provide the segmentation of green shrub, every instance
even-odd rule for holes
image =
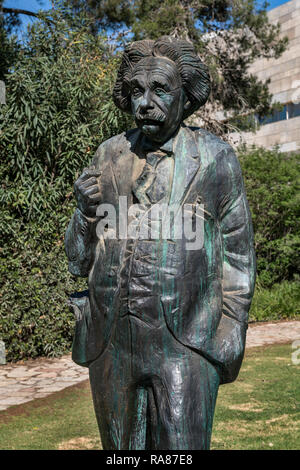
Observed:
[[[275,150],[271,151],[262,148],[242,149],[239,153],[246,188],[247,196],[251,210],[255,236],[255,247],[257,259],[257,271],[261,287],[270,287],[284,280],[293,280],[295,274],[299,273],[300,259],[300,244],[299,221],[300,196],[299,187],[300,180],[299,173],[299,160],[300,154],[293,154],[289,155]]]
[[[0,336],[4,339],[7,350],[7,360],[10,361],[41,356],[57,356],[70,350],[74,328],[73,314],[69,311],[66,305],[66,300],[70,294],[80,288],[80,282],[74,281],[69,273],[65,256],[60,246],[53,246],[49,253],[37,250],[29,250],[27,246],[23,255],[1,259],[0,276],[5,279],[1,296],[1,311]],[[85,287],[84,279],[81,283],[83,288]]]
[[[54,12],[52,20],[55,26],[39,21],[31,27],[28,40],[20,54],[13,71],[5,77],[7,104],[0,107],[0,149],[1,161],[0,174],[1,178],[0,199],[2,205],[8,212],[9,216],[25,223],[30,220],[46,221],[54,218],[64,223],[68,216],[74,178],[90,160],[97,146],[104,140],[130,126],[130,120],[114,106],[111,97],[114,80],[117,69],[117,59],[109,53],[107,43],[103,38],[91,36],[81,24],[79,29],[71,29],[67,21],[60,17],[59,12]],[[4,224],[0,227],[4,233],[12,230]]]
[[[46,22],[42,20],[35,23],[28,32],[28,40],[21,50],[13,70],[5,76],[7,104],[0,106],[0,230],[1,236],[0,265],[0,338],[6,342],[8,360],[16,360],[43,355],[52,356],[68,351],[71,345],[74,320],[65,302],[72,292],[86,287],[86,281],[74,280],[69,273],[63,247],[64,234],[74,208],[73,185],[77,176],[90,161],[97,147],[101,142],[131,126],[131,120],[114,106],[111,96],[119,59],[110,53],[110,46],[105,39],[90,34],[84,18],[76,23],[65,12],[51,11]]]
[[[249,320],[250,322],[257,321],[265,321],[289,319],[295,319],[300,317],[300,283],[298,278],[296,281],[284,281],[278,284],[274,284],[273,288],[263,288],[258,281],[256,285],[255,291],[250,311]]]

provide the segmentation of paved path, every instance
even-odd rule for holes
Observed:
[[[35,360],[30,360],[23,363],[11,363],[0,367],[0,411],[4,410],[13,405],[18,405],[39,398],[45,397],[60,390],[88,379],[88,369],[78,366],[72,362],[70,354],[57,359],[49,359],[43,358]],[[300,341],[300,321],[291,321],[287,322],[255,324],[251,325],[248,330],[246,347],[248,348],[267,345],[277,343],[287,343],[299,339]]]

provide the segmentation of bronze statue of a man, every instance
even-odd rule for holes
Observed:
[[[114,102],[122,111],[134,113],[137,128],[113,137],[100,145],[89,168],[85,169],[75,184],[75,194],[78,205],[66,233],[66,249],[71,274],[88,277],[89,291],[73,299],[77,316],[76,331],[73,348],[73,361],[89,367],[94,405],[104,449],[209,449],[215,404],[219,385],[235,380],[240,368],[244,352],[248,313],[254,289],[255,275],[255,261],[251,221],[239,164],[232,147],[204,129],[186,127],[182,121],[206,102],[210,91],[210,79],[206,68],[188,42],[164,37],[156,41],[146,40],[130,44],[125,50],[114,90]],[[171,207],[177,211],[171,220],[172,230],[162,233],[161,228]],[[202,228],[201,242],[193,245],[189,233],[195,233],[198,226]],[[138,205],[142,215],[138,217],[129,211],[124,214],[124,200],[129,208]],[[125,224],[134,223],[136,237],[123,230]],[[156,227],[156,237],[144,235],[151,224]],[[190,230],[173,231],[182,223],[190,223]],[[118,230],[112,228],[113,219],[119,220]],[[115,217],[107,218],[111,206]],[[161,209],[153,214],[153,207]]]

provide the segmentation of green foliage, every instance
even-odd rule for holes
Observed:
[[[35,24],[31,29],[28,42],[21,54],[13,72],[6,77],[7,105],[0,108],[1,118],[0,126],[1,178],[3,183],[0,193],[0,202],[10,209],[10,216],[21,217],[24,222],[32,219],[45,220],[60,207],[57,217],[62,220],[69,203],[70,193],[76,172],[81,170],[87,164],[100,142],[129,126],[129,120],[112,103],[111,96],[116,66],[116,59],[109,56],[103,39],[91,36],[84,28],[70,30],[67,22],[60,19],[58,13],[55,13],[55,28],[42,22]]]
[[[250,151],[245,148],[240,151],[240,158],[248,199],[250,205],[255,235],[255,248],[257,256],[257,270],[261,287],[270,287],[283,280],[292,280],[295,274],[299,272],[300,260],[299,256],[300,250],[299,219],[300,196],[299,189],[299,154],[288,155],[277,151],[272,151],[261,148],[254,148]]]
[[[3,29],[8,32],[10,33],[15,27],[20,25],[20,20],[19,16],[15,13],[13,12],[14,8],[9,8],[10,12],[9,13],[5,10],[9,10],[7,8],[3,9],[4,7],[3,2],[4,4],[4,0],[0,0],[0,13],[1,11],[0,18],[0,30]]]
[[[115,0],[106,0],[102,2],[74,0],[65,0],[64,3],[88,12],[95,29],[106,27],[107,13],[110,20],[109,25],[122,23],[128,28],[127,41],[143,39],[156,39],[164,35],[170,35],[191,41],[203,61],[208,65],[212,80],[212,90],[209,104],[199,112],[199,117],[205,122],[205,127],[221,135],[232,129],[230,122],[217,123],[213,116],[215,111],[222,110],[232,116],[255,113],[262,116],[271,113],[274,107],[268,88],[268,82],[264,82],[249,73],[249,66],[259,58],[279,57],[287,46],[287,38],[279,38],[280,26],[269,23],[266,11],[267,3],[254,0],[220,0],[216,1],[206,0],[195,0],[191,2],[184,0],[140,0],[115,2]],[[246,122],[246,129],[251,129],[251,122]]]
[[[266,321],[290,319],[296,318],[299,319],[300,315],[300,286],[299,277],[296,277],[296,281],[282,281],[281,283],[275,284],[270,288],[264,288],[260,285],[259,278],[257,282],[254,295],[250,311],[249,318],[249,322],[262,321]]]
[[[10,29],[11,24],[5,18],[0,15],[0,80],[4,80],[5,75],[7,74],[9,70],[14,64],[16,60],[19,50],[19,46],[15,37],[10,35]],[[3,3],[0,0],[0,10]]]
[[[111,55],[104,39],[90,34],[87,23],[84,18],[70,24],[68,15],[55,10],[48,17],[49,21],[40,20],[30,28],[27,42],[20,52],[13,70],[5,76],[8,104],[0,106],[0,174],[2,183],[0,189],[1,277],[0,337],[5,341],[8,351],[8,361],[41,355],[56,355],[70,349],[72,336],[73,318],[66,305],[68,295],[86,285],[77,281],[76,285],[68,272],[66,259],[63,248],[63,239],[67,224],[74,209],[73,186],[76,177],[90,161],[96,149],[101,142],[131,126],[131,120],[114,106],[111,97],[117,65],[117,58]]]
[[[60,243],[51,247],[49,252],[42,251],[38,246],[32,247],[28,242],[24,244],[23,252],[10,257],[0,258],[0,276],[4,281],[1,297],[1,310],[0,337],[5,341],[7,349],[7,360],[10,361],[41,356],[57,356],[70,350],[74,328],[73,314],[66,307],[66,300],[70,294],[80,288],[79,282],[73,280],[69,273],[66,259]],[[82,287],[85,288],[83,280],[81,281]]]
[[[73,0],[69,1],[59,2],[71,8],[72,14],[77,14],[84,11],[90,20],[90,29],[95,35],[99,28],[111,28],[115,29],[120,27],[124,23],[129,24],[133,21],[134,17],[132,9],[132,0],[103,0],[99,1],[91,0]]]

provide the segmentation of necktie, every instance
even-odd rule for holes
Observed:
[[[146,162],[141,174],[137,179],[133,187],[133,191],[140,203],[146,206],[146,207],[150,205],[164,202],[168,202],[170,194],[173,170],[173,158],[162,151],[158,151],[154,152],[151,152],[146,155]]]

